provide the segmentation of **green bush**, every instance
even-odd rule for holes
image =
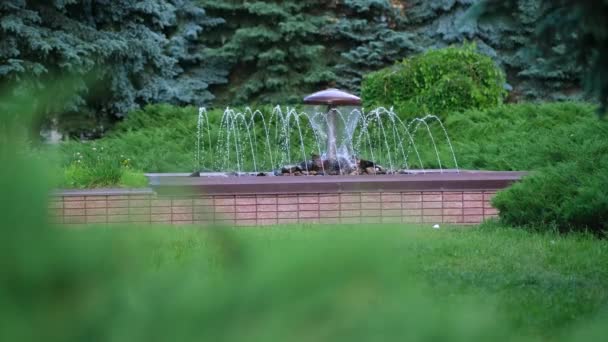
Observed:
[[[506,224],[524,226],[536,229],[555,229],[562,232],[577,231],[589,231],[599,235],[608,234],[608,160],[599,158],[596,162],[591,155],[586,155],[580,158],[545,168],[527,177],[522,181],[499,193],[493,201],[494,206],[500,210],[500,220]],[[608,154],[608,147],[600,151],[596,151],[598,156],[604,156]]]
[[[475,45],[468,44],[460,47],[452,47],[430,51],[405,60],[391,67],[366,75],[362,84],[362,96],[365,107],[370,108],[378,106],[394,107],[399,115],[405,118],[434,114],[444,117],[448,113],[471,109],[485,109],[494,107],[501,104],[506,94],[504,73],[495,64],[490,58],[477,52]]]

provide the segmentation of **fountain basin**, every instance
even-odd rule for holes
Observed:
[[[148,174],[151,188],[134,190],[123,189],[68,190],[54,192],[51,197],[51,215],[56,222],[64,224],[102,223],[107,224],[134,222],[138,223],[209,224],[220,224],[248,226],[299,223],[425,223],[476,224],[499,214],[490,202],[496,192],[509,186],[527,173],[521,172],[468,171],[453,172],[433,170],[404,175],[348,176],[314,177],[284,177],[227,176],[220,173],[199,177],[189,177],[185,174]]]

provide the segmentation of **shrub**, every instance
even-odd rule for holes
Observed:
[[[538,136],[530,140],[527,145],[532,152],[521,150],[521,159],[541,167],[520,182],[499,193],[493,203],[500,211],[500,218],[504,223],[532,227],[554,227],[562,232],[588,230],[598,234],[608,233],[608,157],[608,123],[595,118],[581,116],[572,124],[553,127],[551,135],[544,135],[545,128],[540,128]]]
[[[405,118],[431,114],[443,116],[448,113],[470,109],[487,109],[501,104],[506,92],[504,88],[505,82],[505,75],[490,58],[475,51],[476,47],[472,43],[458,47],[452,47],[430,51],[407,59],[391,67],[366,75],[362,84],[362,98],[366,108],[381,106],[389,107],[393,106],[400,115]]]

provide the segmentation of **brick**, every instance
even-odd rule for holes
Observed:
[[[105,208],[95,208],[93,209],[86,209],[86,215],[88,216],[107,215],[107,209]]]
[[[193,213],[193,220],[206,221],[213,221],[215,216],[213,212],[206,212],[202,213],[200,212],[197,212]]]
[[[171,220],[174,221],[192,221],[193,219],[193,214],[191,213],[174,213],[173,215],[172,213]]]
[[[319,219],[319,223],[328,224],[339,224],[340,222],[340,218],[334,217],[328,217],[326,218],[321,218]]]
[[[396,216],[392,217],[388,216],[383,216],[381,219],[381,223],[401,223],[402,219],[400,216]]]
[[[238,220],[238,218],[235,222],[236,225],[239,226],[256,226],[257,223],[255,219],[251,220],[252,219],[244,220]]]
[[[402,216],[402,210],[400,209],[394,209],[384,210],[383,208],[382,212],[382,216],[385,217],[398,217]]]
[[[464,202],[463,203],[463,207],[466,208],[483,208],[483,202],[479,201],[466,201]]]
[[[301,211],[318,211],[319,209],[319,204],[299,204],[298,206],[298,210]]]
[[[442,223],[442,216],[423,216],[422,218],[422,222],[425,223]]]
[[[129,196],[127,195],[108,195],[107,198],[108,201],[113,200],[111,201],[118,200],[128,200],[129,198]]]
[[[171,202],[171,206],[178,207],[189,207],[193,206],[193,200],[191,199],[185,199],[182,198],[178,199],[172,199]]]
[[[258,219],[275,219],[278,217],[278,213],[276,212],[258,212],[260,213],[256,213]]]
[[[406,216],[402,217],[402,222],[405,223],[421,223],[422,221],[422,217],[420,216]]]
[[[402,207],[402,203],[400,202],[382,202],[381,205],[382,210],[399,209],[403,208]]]
[[[483,222],[484,219],[483,216],[475,215],[473,216],[464,216],[464,223],[479,223]]]
[[[338,195],[320,195],[319,198],[319,203],[323,204],[330,203],[340,203],[340,196]]]
[[[107,221],[107,216],[103,215],[105,216],[87,216],[86,219],[86,223],[106,223]]]
[[[235,204],[235,198],[231,196],[215,196],[214,199],[214,205],[219,206],[234,206]]]
[[[248,206],[255,205],[256,203],[256,198],[252,196],[250,197],[241,196],[237,196],[235,199],[235,205],[240,206],[244,205]]]
[[[300,211],[299,214],[299,218],[318,218],[320,215],[318,211]]]
[[[298,217],[298,211],[279,211],[277,214],[279,219],[286,218],[297,219]]]
[[[403,202],[402,205],[403,209],[422,209],[423,202]]]
[[[85,214],[85,209],[64,209],[64,215],[67,216],[84,216]]]
[[[340,223],[345,224],[357,224],[361,223],[361,218],[357,217],[344,217],[340,218]]]
[[[150,207],[142,207],[140,208],[129,208],[129,214],[132,215],[150,215],[152,211]]]
[[[299,223],[308,224],[318,224],[320,222],[319,219],[320,218],[299,218],[298,221]]]
[[[85,197],[83,196],[64,196],[63,198],[64,202],[79,201],[85,201]]]
[[[484,203],[484,208],[493,208],[492,204],[490,203],[492,202],[484,202],[483,205]]]
[[[423,209],[423,216],[441,216],[442,214],[442,209]]]
[[[234,212],[226,212],[222,213],[216,212],[215,215],[215,219],[223,219],[221,220],[235,219],[236,215],[236,213]]]
[[[298,204],[279,204],[277,208],[278,211],[281,212],[297,212],[298,208]]]
[[[81,224],[86,223],[86,216],[65,216],[63,219],[63,223],[68,224]]]
[[[298,197],[295,195],[278,195],[277,198],[277,203],[280,204],[297,204],[298,202]]]
[[[464,219],[463,220],[463,216],[459,215],[460,216],[443,216],[443,223],[463,223]]]
[[[330,211],[320,211],[319,213],[320,217],[325,218],[335,218],[340,217],[340,211],[334,210]]]
[[[197,198],[193,199],[193,205],[198,206],[211,206],[215,203],[214,202],[213,198],[207,197],[203,197],[201,198]]]
[[[298,223],[298,219],[286,218],[279,218],[278,221],[279,224],[296,224]]]
[[[465,208],[463,212],[464,215],[483,215],[484,209],[482,208]]]
[[[108,208],[108,215],[128,215],[129,213],[129,208]]]
[[[361,215],[361,211],[359,210],[344,210],[340,212],[340,216],[343,217],[360,217]]]
[[[215,206],[215,212],[218,213],[234,213],[235,211],[235,206],[233,205],[231,206]],[[259,205],[258,208],[259,210]]]
[[[332,210],[339,210],[340,208],[340,203],[331,203],[329,204],[320,204],[320,205],[319,209],[323,211],[323,210],[327,211]]]
[[[450,216],[464,215],[463,214],[463,209],[457,208],[450,208],[448,209],[444,208],[443,211],[443,215]]]
[[[145,200],[140,199],[136,200],[129,200],[129,207],[135,208],[138,207],[150,207],[150,200]]]
[[[278,211],[277,210],[277,205],[257,205],[257,212]]]
[[[107,201],[107,207],[110,208],[120,208],[122,207],[127,208],[129,205],[129,201],[127,200],[110,200],[112,201]]]
[[[150,205],[153,207],[167,207],[171,206],[171,200],[167,199],[153,199],[155,200],[151,200]]]
[[[151,222],[171,222],[171,214],[153,214],[150,216]]]
[[[496,193],[492,192],[487,192],[483,194],[483,200],[488,201],[492,200],[496,195]]]
[[[497,209],[493,208],[487,208],[489,209],[485,209],[484,212],[485,215],[489,215],[494,216],[499,214],[497,213],[499,213]]]
[[[150,213],[153,214],[169,214],[172,212],[172,208],[170,207],[152,207],[148,209],[150,209]],[[142,209],[146,209],[148,208],[144,208]],[[132,209],[134,209],[133,207]]]
[[[441,193],[434,193],[428,192],[430,193],[423,193],[423,202],[439,202],[443,201],[443,197]]]
[[[443,202],[423,202],[423,209],[433,209],[442,208],[443,204]]]
[[[371,203],[381,202],[381,195],[379,194],[362,194],[361,197],[361,201],[362,203],[366,203],[373,202]]]
[[[461,202],[463,199],[463,194],[462,192],[456,193],[451,192],[447,192],[443,194],[443,201],[450,202],[448,201]]]
[[[85,202],[83,201],[75,201],[71,202],[64,202],[64,208],[67,209],[84,209],[85,207]]]
[[[418,193],[412,193],[408,192],[402,194],[402,201],[405,202],[422,202],[422,194]]]
[[[129,222],[129,215],[109,215],[108,218],[108,222],[111,223],[125,223]]]
[[[483,194],[481,193],[475,193],[465,192],[463,195],[463,200],[466,201],[482,201],[483,199]]]
[[[129,200],[150,200],[152,196],[147,194],[145,195],[129,195]]]
[[[132,222],[145,223],[149,223],[150,221],[150,215],[136,214],[130,214],[129,217],[129,221]]]
[[[420,209],[416,209],[412,210],[408,209],[404,209],[403,211],[402,209],[402,215],[407,216],[421,216],[422,214],[422,210]]]
[[[341,194],[340,197],[340,201],[342,204],[345,203],[359,203],[361,202],[361,198],[360,194]]]
[[[361,210],[361,215],[364,217],[378,217],[382,215],[382,211],[379,209],[365,209]]]
[[[278,221],[275,217],[274,219],[270,218],[262,219],[258,218],[256,222],[257,225],[263,226],[274,225],[278,223]]]
[[[381,196],[381,201],[384,203],[393,202],[397,202],[401,203],[402,199],[402,197],[400,193],[382,193]]]
[[[194,209],[193,207],[171,207],[171,211],[173,214],[192,213],[193,213]]]
[[[298,198],[298,203],[305,204],[314,204],[319,203],[319,196],[315,195],[299,195]]]
[[[107,197],[106,195],[94,195],[92,196],[87,196],[85,197],[85,201],[106,201]]]
[[[64,204],[63,201],[50,201],[48,207],[51,209],[62,209],[64,208]]]
[[[382,218],[381,217],[365,216],[363,217],[361,217],[361,223],[380,223],[382,222]]]
[[[341,203],[340,208],[340,209],[345,210],[357,210],[361,209],[361,203]]]
[[[361,204],[362,209],[381,209],[382,205],[382,203],[381,202],[377,202],[375,203],[362,203],[362,206]]]
[[[443,202],[443,207],[446,208],[462,208],[463,206],[463,202],[461,201],[457,202]]]
[[[257,217],[257,213],[255,212],[237,212],[235,217],[237,220],[246,219],[256,219]]]
[[[236,212],[244,213],[251,212],[255,212],[257,211],[257,207],[254,203],[253,205],[237,205],[235,206]]]
[[[259,205],[272,205],[277,204],[277,197],[275,196],[258,196],[256,200],[256,203]]]

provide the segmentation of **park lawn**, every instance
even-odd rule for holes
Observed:
[[[608,242],[590,236],[537,233],[487,224],[479,228],[457,229],[446,227],[436,230],[427,225],[287,226],[248,228],[199,229],[188,227],[145,226],[61,231],[63,243],[73,247],[74,257],[103,265],[110,285],[102,288],[105,297],[127,301],[108,309],[108,329],[117,340],[156,339],[234,341],[335,341],[447,339],[452,340],[590,340],[603,338],[608,331]],[[140,327],[129,330],[126,326]]]

